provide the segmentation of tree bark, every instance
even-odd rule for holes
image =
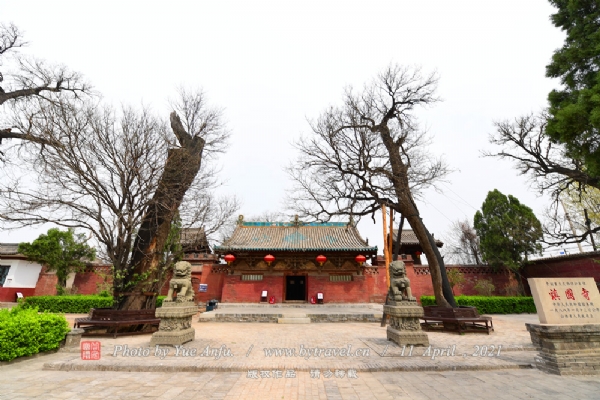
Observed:
[[[385,146],[388,151],[392,173],[392,180],[395,192],[398,202],[396,211],[400,212],[406,218],[416,235],[429,263],[429,267],[436,304],[445,307],[452,307],[451,302],[449,302],[444,294],[441,267],[444,264],[438,258],[434,249],[435,245],[430,240],[430,235],[420,217],[418,209],[412,197],[408,180],[408,170],[409,166],[404,163],[401,156],[401,149],[400,144],[394,141],[387,125],[388,121],[392,116],[391,110],[379,125],[375,125],[371,129],[379,133]],[[449,298],[453,301],[453,297],[450,290]]]
[[[443,294],[445,298],[452,307],[458,307],[454,297],[453,289],[451,285],[447,276],[447,271],[442,257],[432,235],[427,230],[429,241],[435,254],[439,267],[441,274],[442,284],[442,288]]]
[[[166,242],[169,234],[171,223],[188,189],[194,180],[201,166],[202,153],[205,142],[200,136],[193,137],[186,132],[177,114],[173,112],[170,116],[171,126],[178,140],[181,147],[169,150],[168,158],[156,192],[143,218],[135,242],[128,272],[124,280],[128,285],[124,287],[125,293],[117,298],[117,308],[121,310],[134,310],[155,308],[155,295],[146,296],[144,292],[157,293],[161,285],[162,272],[160,268]]]

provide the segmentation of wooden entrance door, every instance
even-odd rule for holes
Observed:
[[[286,292],[285,301],[306,301],[306,276],[286,276]]]

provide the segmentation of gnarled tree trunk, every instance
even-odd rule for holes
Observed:
[[[184,128],[177,114],[173,112],[170,116],[171,126],[178,140],[181,147],[169,150],[168,158],[156,192],[144,216],[135,242],[128,272],[123,281],[127,283],[119,297],[117,293],[117,308],[123,310],[129,310],[150,309],[155,307],[156,295],[162,283],[162,272],[160,266],[172,221],[186,193],[200,169],[205,140],[200,137],[192,137]]]
[[[436,302],[439,306],[450,307],[455,306],[454,298],[445,273],[445,267],[433,240],[420,217],[418,209],[412,197],[408,180],[408,170],[409,166],[404,163],[401,156],[401,148],[400,144],[394,141],[390,133],[387,123],[389,118],[385,117],[380,124],[375,126],[371,129],[380,133],[383,142],[389,153],[391,169],[393,175],[392,180],[397,198],[398,202],[397,209],[408,221],[419,241],[428,261]],[[442,268],[444,269],[442,276]]]

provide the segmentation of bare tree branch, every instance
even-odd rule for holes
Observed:
[[[46,223],[89,230],[102,249],[101,254],[115,267],[115,289],[120,292],[143,286],[150,291],[156,291],[164,265],[146,276],[142,260],[161,260],[164,245],[157,236],[169,230],[172,218],[182,204],[183,226],[202,226],[210,236],[219,232],[240,206],[236,198],[215,198],[212,192],[218,183],[212,165],[206,164],[200,169],[203,137],[188,135],[181,121],[173,114],[171,120],[172,134],[165,122],[155,117],[148,109],[136,110],[128,106],[118,111],[111,108],[67,98],[49,102],[40,98],[19,104],[19,112],[14,114],[12,123],[18,130],[49,144],[40,146],[37,142],[29,141],[11,151],[19,152],[20,165],[0,170],[0,220],[7,229]],[[178,147],[172,147],[173,133],[178,138]],[[220,128],[214,124],[211,133],[216,136]]]
[[[560,210],[559,203],[562,194],[572,191],[585,191],[587,187],[600,189],[600,178],[587,173],[582,160],[568,157],[566,147],[562,144],[554,142],[546,136],[545,131],[548,115],[544,111],[538,115],[528,115],[517,118],[513,121],[503,121],[495,123],[496,133],[490,136],[490,142],[503,148],[498,152],[483,152],[484,156],[512,160],[521,174],[529,177],[534,187],[541,193],[548,193],[554,201],[547,212],[548,222],[544,225],[545,243],[552,246],[570,243],[579,243],[587,240],[591,234],[600,231],[600,227],[575,235],[568,229],[565,219]]]
[[[90,86],[79,73],[71,71],[64,66],[56,66],[50,65],[43,61],[23,56],[16,51],[27,44],[22,39],[22,33],[14,24],[0,25],[0,68],[0,105],[12,103],[8,110],[14,112],[18,110],[17,104],[32,98],[40,98],[51,102],[67,95],[78,97],[83,94],[93,94]],[[0,145],[3,139],[15,139],[33,141],[39,144],[47,144],[43,138],[34,136],[31,132],[18,130],[16,126],[6,126],[6,120],[11,117],[0,118]]]
[[[439,100],[435,95],[438,77],[434,74],[423,77],[419,69],[392,65],[359,92],[354,92],[352,88],[346,88],[341,108],[331,107],[316,120],[310,122],[312,133],[310,137],[300,139],[296,144],[301,157],[287,170],[296,185],[289,193],[290,207],[302,216],[324,221],[341,216],[371,216],[385,204],[404,215],[415,232],[429,261],[436,299],[440,305],[449,305],[442,293],[442,280],[440,267],[444,264],[420,217],[414,198],[424,189],[433,186],[449,172],[443,160],[434,158],[421,148],[427,144],[425,132],[421,131],[413,113],[416,107],[434,103]],[[451,290],[448,284],[447,292],[451,298]]]

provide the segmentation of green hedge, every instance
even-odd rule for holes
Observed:
[[[94,295],[73,295],[71,296],[36,296],[26,297],[21,303],[24,308],[37,308],[41,311],[59,313],[88,313],[91,308],[109,308],[113,307],[113,298],[104,296]],[[157,307],[161,306],[165,296],[158,296],[156,301]]]
[[[25,308],[37,308],[41,311],[60,313],[88,313],[91,308],[111,308],[113,305],[113,298],[104,296],[94,295],[76,296],[78,295],[71,295],[67,296],[36,296],[26,297],[22,302],[22,306]]]
[[[44,313],[39,314],[37,309],[33,308],[26,309],[19,307],[14,307],[11,310],[5,309],[0,310],[0,361],[9,361],[18,357],[29,356],[40,352],[47,351],[59,348],[61,342],[69,330],[69,326],[67,321],[64,316]]]
[[[485,296],[456,296],[455,299],[459,306],[469,306],[476,307],[480,314],[508,314],[533,313],[537,313],[532,297],[509,297],[493,296],[489,297]],[[421,296],[421,303],[423,306],[436,305],[434,296]]]

